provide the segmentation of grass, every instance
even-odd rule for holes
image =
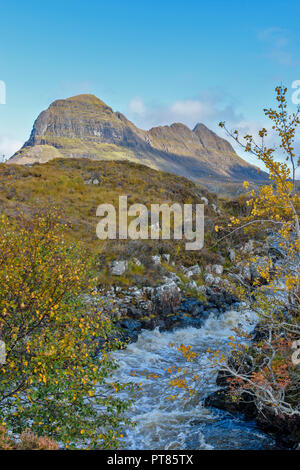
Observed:
[[[99,220],[96,216],[96,208],[103,203],[111,203],[117,208],[120,195],[128,195],[128,205],[139,203],[145,204],[150,210],[151,203],[202,203],[200,197],[205,196],[211,204],[216,202],[216,197],[186,178],[155,170],[145,166],[126,161],[94,161],[86,159],[55,159],[43,164],[35,164],[31,166],[6,164],[0,164],[0,210],[15,218],[20,210],[29,215],[35,213],[37,209],[55,206],[62,214],[62,222],[69,226],[68,237],[73,242],[83,242],[87,250],[97,256],[99,271],[108,265],[113,259],[126,259],[130,261],[134,256],[142,262],[143,268],[131,264],[124,280],[118,279],[125,283],[138,283],[147,275],[152,282],[158,282],[166,270],[171,270],[170,266],[153,267],[150,255],[168,253],[177,265],[183,264],[189,266],[198,263],[204,265],[208,262],[217,262],[218,255],[205,248],[199,252],[185,251],[183,241],[161,240],[116,240],[100,241],[96,235],[96,227]],[[210,206],[205,206],[205,218],[206,230],[211,233],[207,238],[214,239],[213,227],[218,222],[218,217]],[[96,176],[99,181],[98,185],[85,183]],[[116,281],[110,278],[108,272],[104,271],[108,284]]]

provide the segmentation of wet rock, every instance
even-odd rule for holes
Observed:
[[[120,326],[123,328],[133,331],[137,331],[141,330],[142,326],[141,322],[131,319],[124,319],[119,322],[119,326]]]
[[[197,299],[186,299],[181,303],[180,308],[182,311],[187,312],[193,315],[200,315],[204,310],[204,304]]]
[[[191,326],[197,328],[201,328],[202,325],[204,320],[201,318],[183,317],[181,317],[180,320],[180,327],[187,327]]]

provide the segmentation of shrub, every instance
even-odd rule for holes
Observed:
[[[3,215],[0,222],[0,335],[6,345],[7,357],[6,363],[0,370],[0,414],[12,432],[20,435],[25,429],[40,436],[47,436],[70,447],[118,447],[118,438],[121,434],[123,425],[129,424],[122,415],[130,403],[121,400],[115,393],[126,386],[108,381],[117,366],[108,351],[120,345],[107,343],[98,358],[98,340],[112,335],[112,326],[109,319],[105,318],[102,313],[86,307],[81,299],[83,293],[88,293],[93,285],[90,278],[91,266],[82,247],[67,244],[64,235],[64,227],[55,213],[50,211],[44,214],[39,214],[30,220],[22,216],[10,221]]]

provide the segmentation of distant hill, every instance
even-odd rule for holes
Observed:
[[[54,158],[87,158],[95,160],[127,160],[146,165],[154,169],[166,171],[193,179],[201,178],[217,181],[239,182],[245,179],[258,182],[266,179],[266,174],[262,172],[258,173],[257,168],[246,162],[236,154],[230,143],[210,130],[203,124],[197,124],[193,130],[182,124],[176,122],[170,126],[163,126],[155,127],[147,131],[139,129],[122,114],[114,111],[102,101],[93,95],[79,95],[70,98],[53,102],[48,109],[42,112],[35,122],[29,139],[19,151],[14,154],[8,162],[20,164],[44,163]]]

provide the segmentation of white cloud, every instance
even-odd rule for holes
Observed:
[[[237,106],[231,98],[220,93],[221,94],[213,96],[208,94],[204,94],[194,99],[190,98],[175,101],[165,105],[146,105],[142,98],[135,98],[130,101],[128,109],[128,117],[138,126],[144,129],[148,129],[155,126],[169,125],[175,122],[180,122],[192,129],[198,122],[202,122],[209,128],[214,131],[220,136],[226,139],[231,143],[237,154],[250,163],[260,167],[265,170],[264,165],[253,155],[244,152],[241,146],[229,137],[227,137],[224,131],[217,126],[220,121],[226,121],[226,124],[230,131],[237,129],[239,131],[240,139],[243,143],[243,137],[248,134],[252,135],[259,144],[260,139],[257,132],[264,127],[270,130],[270,122],[262,113],[260,121],[246,118],[246,116],[238,111]],[[265,142],[266,145],[278,148],[278,139],[272,131]],[[282,151],[278,149],[277,159],[282,159]],[[296,148],[300,153],[300,140],[297,139]],[[298,177],[300,177],[300,169],[299,172]]]
[[[241,115],[237,113],[232,105],[224,104],[223,97],[206,95],[204,93],[203,96],[192,98],[177,100],[166,105],[158,104],[145,104],[142,98],[134,98],[129,102],[128,109],[128,117],[138,126],[144,129],[148,129],[152,127],[164,125],[169,125],[175,122],[181,122],[192,129],[197,123],[202,122],[208,125],[215,127],[218,121],[227,119],[234,122],[241,119]]]
[[[142,99],[138,97],[136,97],[132,99],[129,104],[129,109],[132,113],[140,115],[143,115],[146,111],[146,109],[144,103]]]
[[[197,121],[198,118],[202,120],[210,118],[214,113],[213,106],[209,103],[202,102],[198,100],[180,100],[182,101],[177,101],[172,104],[169,109],[170,113],[179,118]]]
[[[6,160],[13,155],[16,151],[20,149],[23,144],[23,142],[17,139],[9,137],[10,136],[4,136],[0,137],[0,159],[2,160],[4,154],[5,161]]]

